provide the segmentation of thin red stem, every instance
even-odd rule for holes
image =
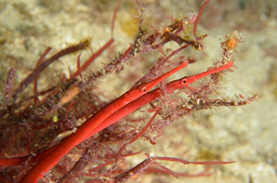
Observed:
[[[93,63],[96,58],[97,58],[107,49],[113,44],[114,40],[112,37],[107,43],[103,46],[95,53],[77,70],[72,76],[72,78],[75,78],[80,75],[80,73],[86,69],[91,63]]]
[[[36,68],[41,64],[46,56],[51,50],[53,48],[49,47],[48,47],[41,56],[36,65]],[[37,94],[37,85],[38,75],[34,80],[34,95],[36,96]],[[35,106],[37,104],[39,100],[38,101],[38,97],[35,97],[34,98],[34,102]]]
[[[121,4],[122,0],[119,0],[118,4],[114,12],[113,19],[112,20],[111,31],[111,35],[113,38],[114,28],[116,16]]]
[[[10,166],[21,165],[25,160],[26,162],[27,157],[20,157],[18,158],[4,158],[0,159],[0,166]]]
[[[197,38],[196,32],[199,21],[202,14],[206,6],[209,2],[211,0],[206,0],[203,4],[198,14],[196,19],[195,20],[193,30],[194,36]]]
[[[68,114],[73,104],[74,100],[73,98],[69,105],[66,111],[65,117],[67,118],[68,116]]]
[[[77,69],[80,70],[81,68],[80,58],[81,54],[77,57]],[[82,74],[83,73],[79,72],[79,75],[82,80]],[[71,75],[70,74],[70,76],[71,76]]]
[[[208,173],[208,171],[212,168],[210,167],[207,168],[203,171],[199,173],[195,174],[184,173],[180,172],[174,172],[176,175],[184,177],[199,177],[210,176],[214,173]],[[171,174],[167,171],[159,168],[152,167],[150,167],[146,169],[145,168],[144,172],[151,173],[156,173],[167,174]]]
[[[161,110],[161,108],[159,108],[151,118],[145,127],[130,141],[126,143],[122,146],[118,152],[116,159],[116,161],[117,163],[119,158],[121,154],[121,153],[126,147],[128,145],[134,142],[140,138],[146,131],[152,123]]]

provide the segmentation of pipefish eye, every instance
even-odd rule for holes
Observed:
[[[142,87],[141,90],[143,92],[147,92],[147,87]]]
[[[187,79],[183,79],[182,82],[182,84],[186,84],[187,83]]]

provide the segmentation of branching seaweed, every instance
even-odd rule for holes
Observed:
[[[89,46],[90,42],[87,40],[66,48],[47,58],[51,49],[47,48],[38,61],[34,70],[15,88],[16,69],[12,68],[8,72],[0,108],[0,158],[0,182],[77,182],[81,181],[94,182],[124,182],[144,172],[152,172],[170,174],[176,177],[182,176],[193,177],[211,175],[209,165],[235,163],[232,161],[212,161],[190,162],[179,158],[167,157],[153,157],[147,154],[145,160],[132,168],[127,169],[119,166],[128,157],[132,157],[139,153],[129,149],[128,145],[141,138],[142,138],[154,145],[159,137],[163,136],[164,129],[176,120],[200,110],[206,110],[218,107],[231,107],[247,105],[259,98],[257,94],[247,97],[240,96],[232,100],[227,100],[217,94],[220,80],[235,69],[233,56],[242,40],[240,34],[236,31],[221,41],[222,54],[212,67],[202,73],[191,76],[187,76],[171,82],[164,82],[166,78],[191,64],[200,64],[202,61],[197,61],[191,57],[186,58],[180,55],[179,59],[173,58],[189,47],[199,51],[204,51],[204,40],[207,35],[198,36],[196,32],[200,17],[209,0],[206,0],[198,14],[188,14],[188,16],[170,17],[171,22],[161,31],[144,25],[144,10],[141,4],[137,1],[137,7],[139,23],[138,32],[134,40],[121,55],[120,54],[100,69],[84,78],[81,74],[105,51],[114,43],[113,34],[109,41],[81,65],[80,55],[77,59],[77,70],[70,74],[69,79],[62,75],[60,82],[42,91],[37,91],[37,80],[42,77],[48,66],[60,58]],[[147,52],[153,52],[157,54],[159,50],[163,54],[148,72],[137,81],[130,81],[133,87],[121,96],[108,102],[103,102],[93,89],[96,87],[96,81],[112,73],[121,74],[122,70],[127,70],[123,67],[134,58],[142,62],[147,62],[139,56]],[[157,161],[167,161],[207,166],[204,171],[194,175],[172,171]],[[141,122],[147,120],[143,118],[131,118],[127,116],[142,107],[147,111],[155,113],[145,126]],[[179,46],[176,50],[162,51],[168,42],[174,42]],[[34,84],[34,92],[29,92],[29,96],[21,96],[22,91],[33,82]],[[190,85],[203,77],[207,77],[206,81],[193,87]],[[111,28],[113,32],[115,17],[120,5],[120,2],[115,11]],[[159,86],[152,90],[159,82]]]

